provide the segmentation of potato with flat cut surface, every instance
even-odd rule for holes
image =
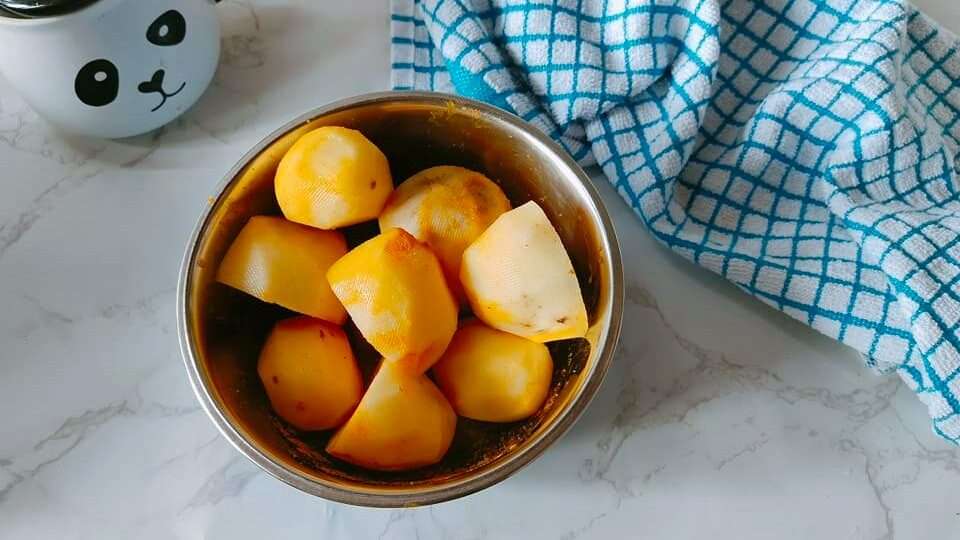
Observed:
[[[558,234],[541,208],[531,201],[502,215],[473,243],[464,252],[459,276],[474,314],[490,326],[538,342],[544,342],[584,336],[589,322],[575,271]]]
[[[290,222],[280,217],[256,216],[249,220],[230,246],[218,269],[217,281],[238,289],[266,302],[277,304],[294,311],[339,324],[346,320],[346,312],[330,288],[325,275],[332,264],[347,252],[347,245],[342,234],[336,231],[324,231]]]
[[[334,293],[346,309],[363,336],[388,362],[397,363],[416,373],[422,373],[436,361],[446,348],[457,327],[457,305],[447,285],[437,258],[428,247],[401,229],[390,229],[355,248],[335,263],[326,275]]]
[[[384,361],[356,409],[350,418],[328,443],[326,451],[337,458],[364,467],[377,470],[406,470],[433,464],[441,460],[451,444],[456,426],[456,415],[444,396],[425,375],[412,373],[393,363]]]
[[[283,157],[277,169],[274,183],[276,198],[285,217],[289,220],[322,229],[333,229],[374,219],[378,216],[393,188],[391,173],[387,159],[381,151],[359,131],[335,126],[324,126],[303,135]]]
[[[363,384],[360,372],[345,333],[337,326],[321,320],[302,316],[283,320],[275,325],[260,353],[257,370],[273,409],[283,419],[301,430],[322,430],[336,427],[345,422],[360,400],[363,392]]]
[[[379,218],[380,229],[401,228],[429,246],[439,259],[452,291],[458,299],[464,300],[459,281],[459,270],[463,252],[497,217],[511,208],[510,203],[499,186],[481,173],[457,166],[435,166],[419,172],[400,184],[391,195]]]
[[[553,365],[549,351],[544,344],[491,328],[478,320],[470,320],[461,326],[442,357],[432,369],[437,383],[458,414],[476,420],[494,422],[509,422],[521,420],[534,414],[544,403],[551,384]]]

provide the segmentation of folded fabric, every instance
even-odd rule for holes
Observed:
[[[392,19],[393,87],[453,91],[511,110],[557,140],[582,164],[596,163],[657,239],[697,264],[723,275],[749,294],[863,353],[873,368],[897,372],[927,405],[937,434],[960,443],[960,203],[955,173],[960,135],[960,56],[957,39],[899,0],[766,0],[607,1],[394,0]]]

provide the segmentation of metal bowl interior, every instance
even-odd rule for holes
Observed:
[[[225,436],[245,455],[274,476],[302,490],[331,500],[369,506],[415,506],[456,498],[497,483],[538,455],[576,420],[598,388],[611,359],[619,332],[623,292],[620,256],[612,224],[587,176],[556,144],[514,116],[492,107],[454,96],[414,92],[374,94],[339,102],[308,113],[267,137],[229,173],[199,223],[181,268],[178,314],[182,350],[190,379],[201,403]],[[360,130],[388,156],[396,183],[422,169],[445,163],[479,170],[498,183],[515,205],[531,200],[539,202],[556,227],[575,266],[589,313],[590,328],[586,338],[550,344],[555,366],[551,395],[541,411],[529,420],[508,424],[490,424],[460,419],[453,445],[444,460],[435,466],[401,473],[380,473],[357,468],[331,458],[321,451],[329,434],[299,433],[273,416],[255,370],[259,348],[273,323],[291,313],[275,306],[266,305],[215,282],[215,272],[230,243],[251,215],[280,214],[271,185],[279,159],[300,135],[322,125],[340,125]],[[361,363],[369,369],[377,357],[352,328],[348,328]],[[352,227],[345,232],[352,246],[377,233],[376,223]]]

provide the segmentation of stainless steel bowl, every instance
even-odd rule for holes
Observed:
[[[507,112],[468,99],[435,93],[399,92],[359,96],[316,109],[283,126],[254,147],[227,174],[198,223],[182,263],[178,292],[178,327],[182,353],[191,383],[201,404],[225,437],[243,454],[273,476],[305,492],[336,501],[367,506],[400,507],[430,504],[463,496],[499,482],[538,456],[574,423],[598,389],[612,359],[621,324],[623,297],[621,258],[613,226],[590,179],[561,148],[536,129]],[[590,328],[586,338],[549,344],[555,365],[552,390],[541,412],[528,420],[510,424],[489,424],[461,419],[450,451],[439,465],[402,473],[378,473],[356,468],[327,456],[322,450],[327,434],[298,433],[273,415],[255,371],[258,350],[273,322],[289,314],[216,283],[213,276],[226,249],[250,216],[280,213],[271,187],[278,160],[300,135],[322,125],[342,125],[359,130],[385,151],[397,182],[424,168],[445,163],[479,170],[499,183],[514,204],[536,199],[554,223],[574,263],[589,312]],[[376,233],[376,224],[354,227],[346,233],[353,243]],[[354,350],[367,365],[374,354],[358,338]]]

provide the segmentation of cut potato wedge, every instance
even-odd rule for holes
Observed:
[[[511,209],[510,202],[497,184],[478,172],[455,166],[438,166],[421,171],[400,184],[392,194],[379,218],[380,229],[401,228],[429,246],[439,259],[452,291],[459,300],[464,300],[459,282],[459,270],[463,252],[498,216]]]
[[[233,242],[221,262],[216,280],[267,302],[278,304],[294,311],[339,324],[346,320],[346,312],[326,282],[326,273],[332,264],[347,252],[347,246],[342,233],[335,231],[323,231],[290,222],[280,217],[256,216],[249,220]]]
[[[281,160],[275,176],[275,194],[284,216],[289,220],[322,229],[333,229],[374,219],[378,216],[393,188],[391,173],[387,159],[382,152],[359,131],[341,127],[325,126],[309,132],[299,139]]]
[[[490,326],[538,342],[543,342],[584,336],[588,326],[587,314],[575,272],[559,236],[542,209],[532,201],[502,215],[472,244],[464,251],[460,275],[462,285],[474,314]]]
[[[454,336],[449,347],[433,369],[437,383],[458,414],[476,420],[492,422],[510,422],[524,419],[538,411],[546,399],[552,379],[553,363],[546,345],[491,328],[477,319],[464,323]]]
[[[301,430],[322,430],[337,427],[345,422],[359,402],[363,392],[362,378],[345,333],[337,326],[311,317],[296,317],[277,322],[260,353],[257,370],[273,408],[280,417]]]
[[[437,360],[446,348],[457,327],[457,306],[447,285],[437,258],[427,247],[402,229],[390,229],[355,248],[333,265],[328,272],[327,278],[334,293],[346,309],[363,336],[388,362],[396,362],[416,373],[423,373]]]
[[[363,467],[378,470],[406,470],[433,464],[441,460],[451,444],[456,426],[456,415],[444,396],[425,375],[411,373],[390,362],[383,362],[355,411],[347,422],[329,441],[325,451],[338,458]]]

